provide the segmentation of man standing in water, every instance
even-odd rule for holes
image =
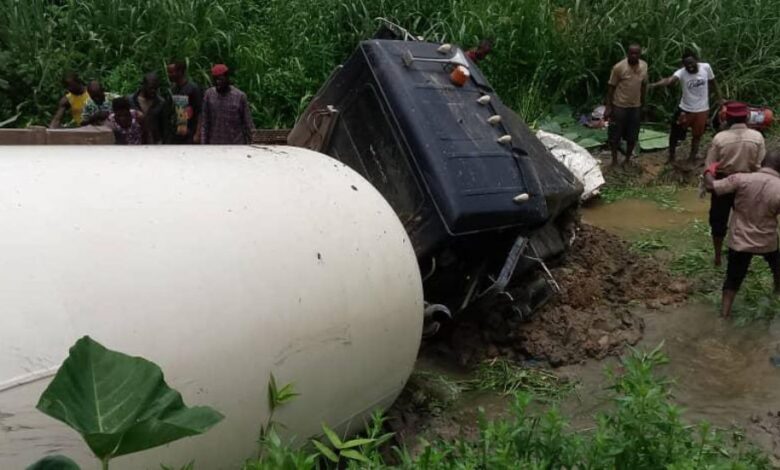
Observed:
[[[763,256],[773,273],[775,294],[780,294],[780,252],[778,252],[778,225],[777,218],[780,213],[780,150],[774,149],[767,154],[759,171],[752,173],[737,173],[716,181],[714,174],[717,172],[718,163],[713,163],[706,171],[704,177],[705,187],[719,196],[733,193],[735,197],[733,215],[729,230],[729,246],[727,271],[722,294],[722,317],[729,318],[736,294],[747,274],[753,256]]]
[[[640,129],[641,113],[644,103],[647,80],[647,63],[641,59],[641,46],[637,44],[631,44],[628,49],[626,58],[614,65],[608,83],[605,116],[610,122],[608,130],[613,166],[618,164],[618,151],[621,140],[625,140],[627,145],[625,163],[629,162],[635,148]]]
[[[738,102],[731,102],[726,105],[726,119],[731,128],[715,135],[707,153],[706,164],[708,168],[717,162],[717,170],[713,175],[716,180],[724,179],[730,175],[738,173],[749,173],[758,171],[766,153],[764,138],[760,132],[747,128],[746,123],[748,115],[748,108],[746,104]],[[734,201],[734,193],[719,195],[712,193],[709,216],[714,250],[714,266],[721,266],[721,254],[723,240],[727,232],[729,217]]]
[[[248,101],[245,93],[231,85],[228,67],[223,64],[217,64],[212,67],[212,77],[214,85],[205,92],[203,100],[201,127],[201,143],[215,145],[245,145],[250,143],[254,126]]]
[[[649,85],[650,89],[662,86],[667,87],[679,82],[682,89],[682,97],[678,108],[673,117],[669,142],[669,163],[674,162],[677,144],[686,138],[687,129],[691,128],[692,138],[689,161],[694,161],[697,156],[702,136],[706,129],[710,105],[709,98],[710,90],[714,90],[719,105],[722,101],[720,92],[711,67],[708,63],[699,62],[695,54],[687,50],[682,57],[682,67],[671,76]]]

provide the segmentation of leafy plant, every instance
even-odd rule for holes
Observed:
[[[337,464],[343,460],[370,463],[368,459],[359,449],[362,447],[373,444],[377,441],[373,438],[358,438],[347,441],[342,441],[335,432],[322,422],[322,430],[328,442],[328,444],[313,438],[312,443],[321,455],[335,464]]]
[[[40,398],[37,408],[44,413],[66,424],[78,432],[105,469],[112,458],[156,447],[187,437],[204,433],[223,419],[221,414],[209,407],[186,407],[180,394],[166,384],[161,369],[155,364],[143,358],[130,356],[107,349],[86,335],[77,341],[54,378]]]
[[[500,358],[496,358],[480,363],[477,369],[475,378],[464,382],[465,387],[472,390],[495,391],[508,395],[513,395],[521,391],[532,394],[540,400],[556,400],[561,398],[573,389],[574,383],[562,379],[550,372],[539,368],[523,367],[511,361]]]
[[[273,374],[270,375],[267,394],[269,410],[269,415],[266,423],[261,428],[260,435],[261,439],[271,430],[273,426],[278,424],[273,419],[274,414],[277,409],[291,401],[300,394],[294,391],[294,385],[291,383],[285,385],[280,389],[277,385],[276,380]]]

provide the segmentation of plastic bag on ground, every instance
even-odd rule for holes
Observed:
[[[562,136],[541,130],[535,134],[538,138],[559,162],[566,166],[569,170],[582,184],[584,189],[580,200],[585,201],[598,195],[601,187],[606,183],[600,167],[599,161],[595,158],[583,147]]]

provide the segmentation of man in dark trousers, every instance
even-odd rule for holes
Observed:
[[[242,91],[231,85],[228,67],[221,63],[213,66],[211,72],[214,85],[204,93],[201,126],[201,144],[232,145],[245,145],[251,143],[252,133],[254,129],[251,112],[246,95]]]
[[[722,294],[722,316],[729,318],[736,294],[748,272],[753,256],[763,256],[773,273],[775,294],[780,294],[780,252],[778,252],[778,225],[777,218],[780,213],[780,150],[775,149],[767,154],[759,171],[752,173],[736,173],[719,180],[715,179],[718,163],[713,163],[704,174],[704,183],[706,188],[718,195],[735,194],[734,207],[729,228],[728,255],[728,266]]]
[[[626,157],[625,164],[629,162],[635,148],[639,135],[641,119],[641,113],[645,100],[648,70],[647,63],[641,59],[641,45],[633,44],[628,47],[626,58],[614,65],[609,79],[605,113],[605,118],[609,120],[609,140],[612,157],[612,166],[618,165],[618,151],[621,140],[626,140]]]
[[[747,128],[748,107],[745,103],[731,102],[726,104],[726,116],[730,128],[715,135],[707,153],[706,163],[708,167],[718,162],[715,179],[722,179],[737,173],[748,173],[758,171],[766,153],[764,138],[760,132]],[[719,195],[712,193],[709,216],[714,250],[714,266],[721,266],[721,254],[723,240],[727,233],[729,217],[734,201],[734,193]]]
[[[188,144],[199,143],[199,122],[202,105],[202,93],[200,87],[187,76],[187,66],[185,61],[174,61],[167,65],[167,73],[170,83],[170,89],[173,107],[171,124],[172,128],[168,133],[167,143],[178,144]]]

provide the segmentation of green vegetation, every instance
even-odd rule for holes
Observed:
[[[348,57],[358,41],[370,37],[377,28],[376,17],[385,17],[428,39],[454,42],[471,48],[482,37],[495,37],[495,50],[482,67],[503,99],[531,122],[546,114],[552,103],[567,102],[575,107],[601,102],[610,66],[623,55],[622,46],[636,39],[644,45],[653,80],[674,71],[683,48],[700,49],[702,58],[711,62],[727,96],[758,103],[777,104],[780,88],[775,72],[780,66],[780,0],[752,0],[749,4],[720,0],[683,1],[673,0],[489,0],[482,2],[459,0],[322,0],[315,3],[298,0],[133,0],[0,0],[0,122],[18,115],[12,126],[47,123],[61,93],[60,79],[66,70],[79,70],[86,79],[101,78],[112,92],[128,92],[135,88],[143,72],[153,70],[163,73],[163,63],[173,57],[188,58],[194,79],[205,84],[209,64],[223,60],[236,70],[236,84],[247,92],[259,127],[290,126],[302,107],[336,65]],[[670,111],[678,91],[653,92],[650,103]]]
[[[66,424],[78,432],[105,469],[113,458],[163,445],[183,438],[202,434],[221,421],[224,416],[209,407],[186,407],[179,392],[167,387],[161,369],[155,364],[140,357],[133,357],[107,349],[86,335],[77,341],[52,381],[41,396],[37,408],[42,412]],[[31,468],[57,468],[53,465],[75,465],[66,458],[57,456],[55,461],[43,460]],[[86,389],[93,393],[83,393]]]
[[[601,189],[601,199],[606,203],[612,203],[620,200],[629,199],[637,199],[650,201],[665,209],[676,210],[680,209],[677,199],[678,187],[673,185],[663,185],[643,186],[636,184],[616,182],[618,184],[608,184]]]
[[[720,468],[739,469],[769,468],[769,462],[760,452],[744,444],[740,433],[727,434],[704,423],[694,426],[686,425],[681,418],[681,410],[671,403],[670,382],[655,375],[655,369],[667,361],[659,347],[648,353],[634,351],[622,361],[621,371],[609,374],[614,394],[614,410],[599,416],[594,431],[573,432],[554,406],[541,414],[532,413],[529,408],[532,402],[531,394],[517,391],[511,418],[493,421],[480,420],[478,440],[461,438],[452,441],[437,441],[426,443],[422,451],[413,455],[407,449],[395,447],[393,456],[383,452],[375,444],[381,437],[381,420],[375,418],[368,428],[367,444],[355,447],[359,458],[342,461],[338,467],[331,460],[285,445],[279,440],[262,443],[266,457],[247,464],[245,470],[263,469],[310,470],[318,468],[384,468],[441,470],[454,468],[473,469],[557,468],[676,469]],[[268,464],[272,459],[276,467]]]
[[[475,378],[464,382],[464,386],[469,390],[492,391],[504,394],[515,394],[522,391],[532,394],[536,399],[544,401],[554,401],[560,399],[573,390],[575,383],[564,380],[552,373],[543,369],[523,367],[502,357],[482,362],[476,369]]]
[[[697,295],[714,305],[720,305],[722,284],[725,277],[725,247],[724,251],[724,266],[718,268],[713,265],[713,252],[709,226],[706,221],[697,220],[679,230],[652,232],[632,242],[632,248],[636,251],[644,253],[666,252],[670,257],[670,268],[672,272],[694,282]],[[737,296],[733,309],[733,318],[737,324],[745,324],[755,321],[774,319],[780,310],[780,298],[773,294],[773,281],[771,272],[761,257],[755,257],[748,274]]]
[[[714,267],[709,227],[706,223],[696,222],[684,232],[678,254],[671,264],[672,271],[697,281],[698,291],[705,298],[714,304],[720,305],[721,288],[725,275],[725,252],[724,254],[724,267],[718,268]],[[737,295],[733,309],[733,316],[738,325],[760,320],[772,320],[780,311],[780,298],[773,294],[773,280],[771,272],[762,257],[755,257],[747,277]]]

